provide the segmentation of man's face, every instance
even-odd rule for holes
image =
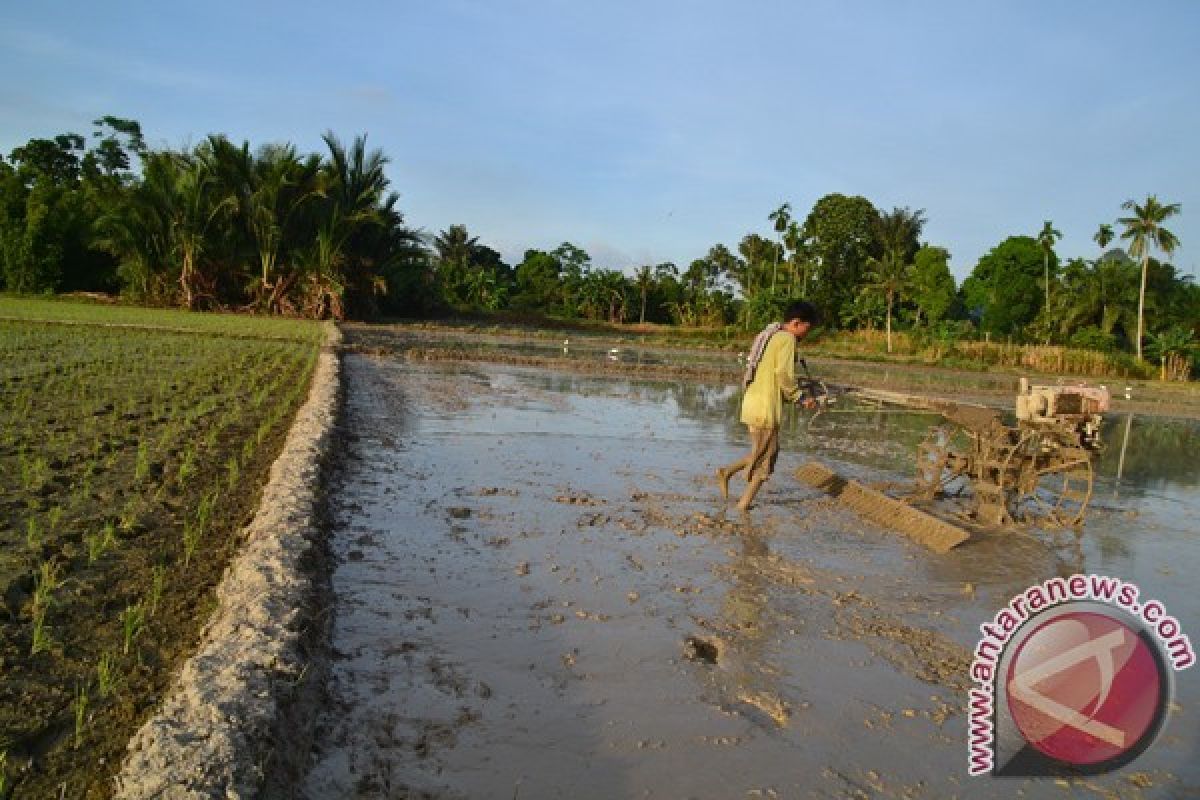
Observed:
[[[803,339],[807,334],[811,327],[810,323],[798,320],[792,320],[785,323],[782,328],[792,334],[797,340]]]

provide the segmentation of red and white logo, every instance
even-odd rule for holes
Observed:
[[[1019,643],[1004,677],[1009,714],[1021,735],[1033,748],[1052,759],[1079,767],[1094,767],[1137,755],[1155,735],[1165,712],[1165,672],[1155,647],[1116,616],[1092,611],[1068,611],[1044,622]]]

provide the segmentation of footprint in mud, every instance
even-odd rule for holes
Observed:
[[[716,639],[707,639],[697,636],[689,636],[685,638],[683,647],[685,657],[693,661],[709,664],[717,664],[720,654],[720,642]]]
[[[453,727],[441,723],[431,722],[424,722],[413,746],[414,751],[419,758],[425,759],[436,749],[447,749],[453,747],[457,742],[457,733]]]
[[[476,492],[480,496],[492,496],[501,495],[511,497],[519,496],[520,492],[514,489],[508,489],[497,487],[482,487]]]
[[[735,709],[738,705],[748,707],[752,714],[763,714],[779,727],[785,727],[793,713],[789,704],[773,693],[743,689],[737,693]]]
[[[567,492],[554,497],[554,501],[558,503],[570,505],[595,506],[604,505],[604,500],[592,496],[586,493],[581,493]]]

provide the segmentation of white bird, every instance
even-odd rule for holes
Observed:
[[[620,351],[620,349],[614,347],[609,350],[609,355],[619,355]]]

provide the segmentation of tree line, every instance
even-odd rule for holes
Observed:
[[[415,289],[407,283],[427,268],[429,256],[420,234],[406,225],[384,171],[388,159],[359,136],[348,146],[331,133],[324,135],[325,153],[301,153],[291,144],[237,145],[222,135],[210,135],[193,148],[148,150],[138,122],[106,116],[96,121],[91,142],[75,132],[27,142],[0,162],[0,288],[15,292],[119,291],[140,302],[196,308],[233,308],[322,318],[371,315],[379,310],[377,298],[386,294],[403,295]]]
[[[360,136],[347,145],[328,132],[321,153],[303,153],[291,144],[239,145],[222,135],[211,135],[192,148],[148,149],[138,122],[109,116],[96,120],[90,140],[74,132],[30,141],[0,160],[0,289],[16,292],[119,291],[138,302],[324,317],[410,316],[512,311],[577,319],[756,329],[794,297],[811,300],[831,328],[883,330],[890,350],[893,330],[952,339],[976,336],[1146,354],[1192,353],[1200,322],[1200,289],[1168,261],[1180,243],[1168,227],[1181,208],[1153,197],[1123,204],[1124,215],[1097,226],[1095,253],[1063,259],[1055,249],[1061,234],[1048,220],[1041,230],[1007,237],[982,257],[960,287],[950,273],[948,249],[924,240],[925,212],[908,208],[879,209],[864,197],[832,193],[819,199],[802,219],[787,202],[765,215],[766,231],[748,233],[732,248],[720,242],[686,265],[645,263],[630,272],[594,264],[586,251],[568,241],[551,250],[529,249],[515,266],[459,224],[430,236],[407,225],[384,171],[389,159]]]

